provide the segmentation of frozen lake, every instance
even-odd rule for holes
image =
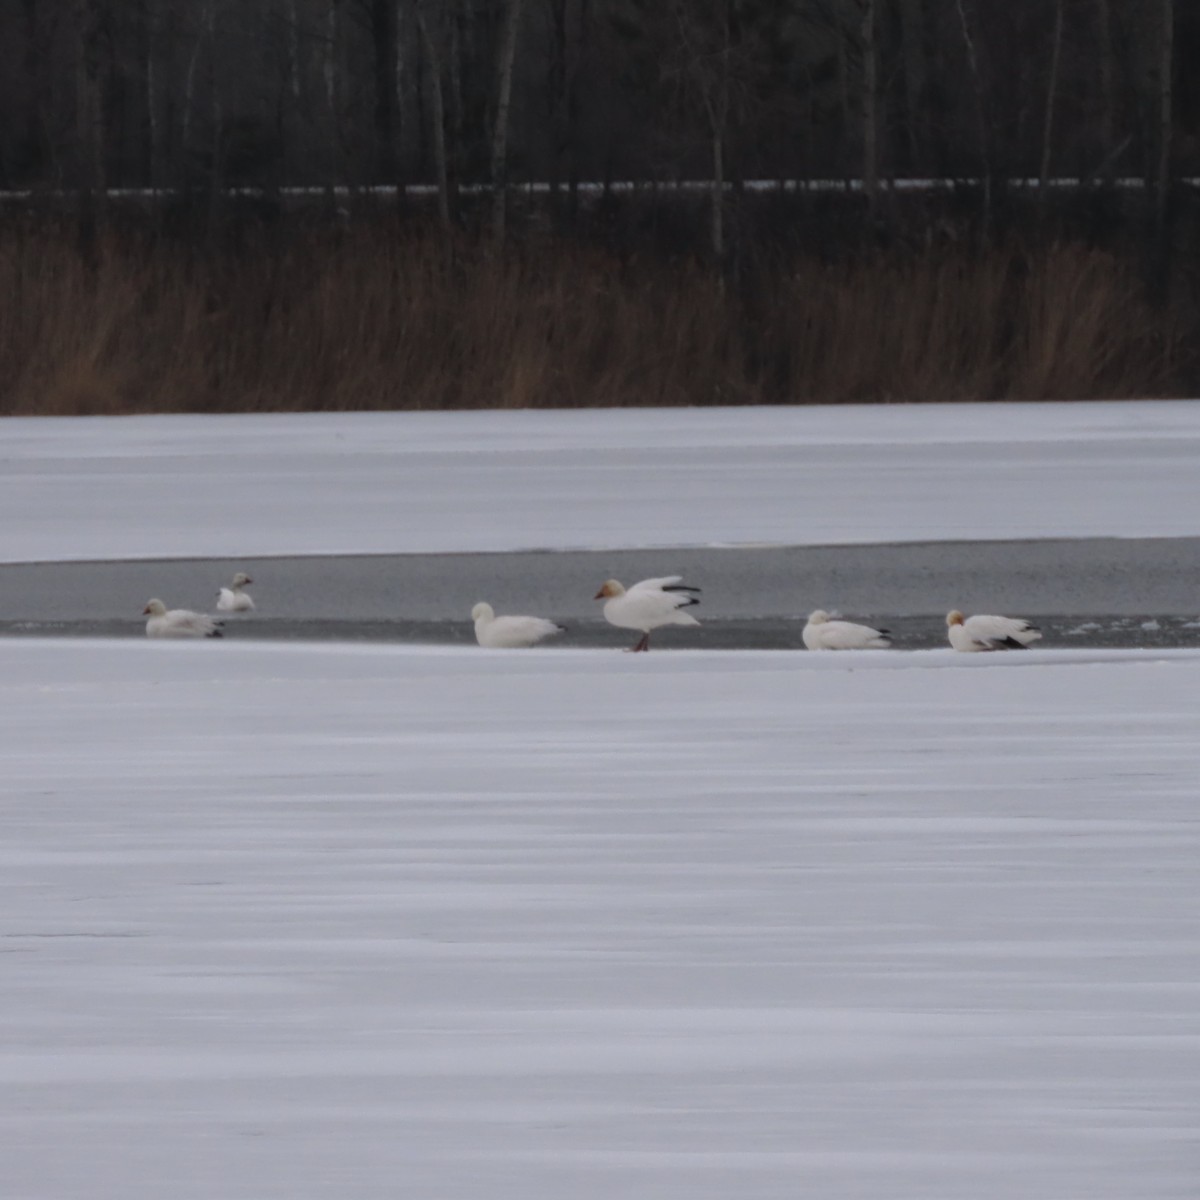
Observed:
[[[793,1200],[1185,1200],[1200,1178],[1200,924],[1197,913],[1200,652],[1039,652],[990,658],[935,652],[858,654],[535,652],[344,646],[7,640],[0,686],[3,907],[0,917],[0,1195],[27,1200],[391,1200],[400,1195],[442,1200]]]
[[[798,546],[1049,538],[1166,538],[1199,537],[1200,403],[1143,401],[1134,403],[915,405],[873,407],[295,414],[6,419],[0,432],[0,561],[418,553],[738,545]]]
[[[1198,651],[1161,646],[1196,639],[1200,403],[532,413],[343,414],[4,421],[0,430],[0,631],[121,632],[124,640],[9,638],[0,643],[0,867],[0,1197],[9,1200],[795,1200],[1192,1200],[1200,1173],[1200,976]],[[473,601],[565,619],[571,639],[625,645],[590,599],[602,578],[682,571],[704,588],[702,645],[797,644],[799,616],[817,605],[890,620],[904,639],[938,638],[947,606],[1055,617],[1044,650],[974,658],[943,650],[825,655],[739,651],[637,655],[559,646],[548,652],[250,640],[323,636],[469,636]],[[227,641],[184,645],[146,643],[136,616],[149,595],[204,609],[229,573],[254,573],[259,616],[231,624]],[[1061,649],[1093,642],[1144,643],[1144,650]]]

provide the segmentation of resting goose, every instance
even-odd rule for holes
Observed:
[[[881,630],[847,621],[831,619],[827,612],[818,609],[811,613],[802,634],[805,645],[809,651],[828,650],[847,650],[891,647],[891,641],[887,630]]]
[[[643,636],[630,650],[634,652],[648,651],[650,631],[668,625],[700,625],[694,617],[679,610],[700,603],[695,594],[701,590],[682,583],[682,575],[643,580],[627,589],[618,581],[610,579],[604,583],[593,599],[605,601],[603,612],[606,620],[617,627],[641,631]]]
[[[1041,638],[1041,632],[1027,620],[982,614],[965,618],[962,612],[953,609],[946,617],[950,644],[958,652],[981,652],[1012,649],[1024,649],[1031,643]]]
[[[219,589],[216,607],[221,612],[253,611],[255,607],[254,602],[250,595],[243,591],[244,586],[253,582],[249,576],[240,572],[234,576],[230,587],[223,587]]]
[[[553,621],[537,617],[509,615],[497,617],[491,605],[485,602],[476,603],[471,612],[477,640],[480,646],[491,648],[521,648],[534,646],[546,638],[565,631]]]
[[[160,599],[151,599],[144,608],[143,615],[147,615],[146,636],[152,638],[188,638],[221,637],[220,623],[206,615],[183,609],[168,610]]]

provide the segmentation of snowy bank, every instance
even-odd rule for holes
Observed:
[[[2,426],[0,561],[369,553],[768,544],[787,545],[1061,537],[1160,537],[1200,535],[1194,484],[1200,472],[1200,403],[1167,402],[746,409],[317,414],[7,419]]]

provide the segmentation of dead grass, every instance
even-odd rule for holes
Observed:
[[[84,265],[70,240],[38,227],[0,231],[0,377],[9,382],[0,398],[0,414],[659,405],[1109,397],[1179,394],[1186,331],[1181,317],[1149,308],[1134,271],[1110,255],[1070,245],[1031,254],[1015,248],[975,258],[962,253],[853,262],[781,264],[775,275],[734,290],[697,265],[626,264],[599,251],[553,243],[527,244],[504,257],[465,243],[449,249],[433,238],[366,228],[296,232],[284,248],[257,245],[210,255],[164,242],[112,235],[102,242],[94,268]]]

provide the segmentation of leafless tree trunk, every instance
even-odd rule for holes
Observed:
[[[210,56],[209,69],[210,78],[215,82],[215,65],[213,61],[215,33],[215,0],[203,0],[200,9],[200,28],[195,32],[185,77],[184,98],[184,108],[182,120],[182,143],[185,154],[192,148],[192,132],[195,121],[195,87],[199,64],[203,52],[207,47]],[[215,106],[217,100],[215,94],[210,98]]]
[[[287,17],[287,54],[288,80],[293,102],[298,106],[301,100],[302,90],[300,62],[300,21],[297,0],[288,0]]]
[[[371,0],[371,29],[373,52],[374,109],[373,120],[376,145],[377,177],[381,182],[394,183],[398,178],[398,133],[399,117],[396,94],[397,56],[397,12],[395,0]]]
[[[26,151],[31,160],[37,158],[43,141],[42,133],[43,123],[42,103],[43,55],[40,49],[40,27],[37,0],[23,0],[24,35],[25,39],[23,62],[25,77],[24,83],[25,97],[25,121],[24,136]]]
[[[491,174],[493,194],[492,219],[492,235],[498,246],[503,244],[506,234],[508,143],[512,84],[523,0],[507,0],[497,62],[497,90],[491,149]]]
[[[900,14],[905,93],[906,121],[910,170],[920,170],[924,161],[926,116],[927,67],[924,43],[924,13],[923,0],[901,0]]]
[[[393,0],[395,7],[394,19],[395,23],[394,72],[393,82],[394,100],[397,117],[397,136],[398,142],[402,134],[404,110],[405,66],[405,37],[403,0]]]
[[[467,39],[466,21],[461,0],[453,0],[448,23],[448,80],[449,88],[447,112],[449,131],[448,160],[448,173],[452,180],[452,186],[456,189],[461,178],[464,135],[463,58]]]
[[[546,56],[546,85],[549,116],[549,180],[551,195],[556,207],[560,180],[560,168],[567,152],[566,123],[566,89],[568,49],[569,0],[546,0],[546,9],[549,20],[549,52]]]
[[[590,0],[580,0],[575,48],[574,54],[568,70],[567,85],[567,124],[568,184],[570,192],[570,209],[573,221],[578,211],[579,176],[578,134],[581,104],[580,99],[580,77],[584,67],[589,43],[591,15]]]
[[[990,230],[992,199],[992,179],[993,171],[989,129],[983,81],[975,45],[963,0],[955,0],[962,38],[973,83],[978,139],[983,179],[982,183],[983,193],[982,229],[985,240]]]
[[[198,32],[194,37],[185,74],[183,104],[181,139],[185,154],[190,147],[190,141],[193,124],[193,107],[196,77],[199,59],[203,45],[203,38]]]
[[[862,73],[863,165],[863,186],[867,199],[869,212],[873,215],[876,205],[878,181],[878,89],[877,74],[878,68],[876,26],[876,0],[864,0],[861,31],[863,68]]]
[[[725,144],[730,108],[731,6],[734,0],[726,0],[720,23],[718,69],[716,85],[708,99],[712,146],[712,191],[710,237],[714,261],[719,264],[724,263],[726,253],[725,236]]]
[[[1112,31],[1111,0],[1097,0],[1100,83],[1102,99],[1101,128],[1101,142],[1103,150],[1103,162],[1108,165],[1107,178],[1111,182],[1115,166],[1116,128],[1116,110],[1114,49]]]
[[[710,215],[710,247],[714,259],[718,264],[723,261],[725,252],[724,235],[724,197],[725,179],[723,135],[717,123],[713,122],[711,134],[711,155],[712,169]]]
[[[556,193],[564,173],[569,191],[569,211],[572,222],[578,211],[578,128],[580,112],[580,77],[587,49],[591,16],[589,0],[547,0],[551,37],[547,82],[550,105],[552,135],[551,158],[553,176],[550,182]]]
[[[226,170],[225,101],[223,86],[225,75],[217,50],[217,5],[215,1],[208,6],[208,23],[206,35],[209,44],[208,73],[210,108],[209,203],[209,229],[212,234],[219,228],[225,212],[225,174]]]
[[[1055,0],[1054,23],[1051,48],[1051,56],[1042,134],[1042,147],[1039,174],[1039,204],[1044,211],[1047,203],[1052,150],[1055,112],[1063,35],[1065,0]]]
[[[711,253],[715,262],[721,265],[725,257],[725,193],[726,175],[725,146],[730,110],[733,0],[725,0],[720,6],[715,29],[698,21],[686,0],[675,0],[673,11],[679,43],[707,122],[711,169],[709,182],[710,204],[709,236]]]
[[[1171,166],[1174,109],[1173,101],[1174,17],[1174,0],[1160,0],[1160,29],[1158,63],[1158,149],[1156,173],[1156,222],[1161,237],[1165,236],[1168,222],[1171,181]]]
[[[141,77],[143,89],[144,124],[142,131],[143,150],[141,157],[142,182],[157,187],[161,178],[161,135],[158,102],[157,56],[156,51],[157,21],[154,0],[139,0],[137,11],[139,42],[137,49],[141,65]]]
[[[328,123],[325,148],[326,158],[325,164],[327,193],[326,202],[331,212],[338,211],[338,203],[333,187],[346,181],[346,165],[344,161],[343,130],[343,70],[342,66],[343,44],[343,0],[326,0],[321,67],[324,84],[326,118]]]
[[[74,13],[76,33],[75,95],[76,113],[76,185],[78,193],[78,242],[80,253],[89,266],[95,268],[98,252],[97,237],[105,195],[103,110],[101,102],[99,78],[99,19],[94,0],[77,0]]]
[[[324,43],[324,51],[322,61],[322,72],[325,85],[326,101],[329,112],[335,120],[339,107],[338,84],[338,49],[340,42],[340,0],[329,0],[326,11]]]
[[[438,194],[438,210],[440,222],[444,230],[448,230],[451,222],[445,129],[445,111],[443,87],[443,56],[439,50],[440,35],[436,42],[430,31],[429,20],[425,12],[423,0],[418,0],[416,15],[420,34],[429,66],[429,80],[431,104],[430,118],[435,175]]]
[[[853,144],[854,128],[852,113],[850,82],[850,66],[847,52],[845,31],[839,28],[837,32],[837,57],[838,95],[841,123],[842,145],[848,147]],[[843,153],[838,155],[840,172],[848,190],[854,170],[852,157]]]
[[[1174,22],[1174,0],[1159,0],[1159,23],[1157,53],[1157,150],[1154,185],[1154,214],[1153,293],[1158,303],[1165,303],[1169,292],[1171,257],[1171,201],[1174,104],[1173,98]]]

